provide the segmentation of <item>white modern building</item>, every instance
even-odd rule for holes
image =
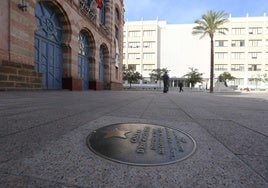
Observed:
[[[237,78],[229,84],[233,85],[237,85],[241,88],[268,88],[268,83],[252,81],[253,78],[263,78],[268,76],[268,18],[265,13],[263,17],[249,17],[249,16],[238,18],[229,18],[229,22],[222,26],[224,28],[228,28],[228,32],[224,35],[218,33],[215,37],[215,64],[214,66],[215,70],[215,74],[218,75],[226,71],[230,73]]]
[[[168,24],[164,21],[159,21],[144,21],[126,22],[124,28],[124,58],[123,62],[126,67],[133,67],[145,77],[149,81],[149,75],[152,69],[161,68],[166,68],[170,70],[169,74],[171,78],[181,78],[190,71],[190,67],[196,68],[199,72],[203,73],[203,78],[209,78],[210,70],[210,39],[207,37],[200,39],[200,36],[192,36],[192,30],[195,24]],[[215,44],[214,53],[214,57],[215,79],[224,72],[230,72],[236,79],[227,84],[242,88],[260,89],[268,88],[268,83],[252,81],[252,78],[265,78],[266,74],[268,78],[268,18],[264,13],[264,17],[253,17],[229,18],[229,22],[223,25],[222,28],[228,28],[228,32],[224,35],[216,32],[214,39]]]
[[[148,81],[149,75],[153,69],[156,69],[160,67],[160,51],[161,53],[160,46],[160,31],[161,25],[165,25],[167,22],[149,21],[138,21],[136,22],[126,22],[124,26],[124,36],[123,51],[124,53],[123,64],[127,66],[127,68],[133,68],[137,71],[141,73],[145,79],[145,81]]]

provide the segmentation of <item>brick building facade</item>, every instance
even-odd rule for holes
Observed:
[[[124,9],[123,0],[1,0],[0,3],[0,69],[0,90],[24,90],[57,89],[82,90],[93,89],[97,90],[106,89],[122,89],[122,64],[123,52],[122,45],[123,39]]]

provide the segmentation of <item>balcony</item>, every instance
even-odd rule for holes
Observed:
[[[80,0],[80,9],[90,20],[94,22],[96,18],[96,14],[87,2],[88,1]]]

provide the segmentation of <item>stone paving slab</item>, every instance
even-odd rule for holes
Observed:
[[[0,187],[111,187],[225,187],[251,187],[264,188],[268,187],[268,150],[267,146],[268,140],[268,121],[265,115],[268,111],[268,95],[248,94],[212,94],[200,92],[187,92],[181,93],[173,92],[165,93],[149,91],[107,91],[97,92],[93,91],[83,92],[51,91],[53,92],[0,92],[0,131]],[[192,136],[196,143],[196,151],[188,158],[182,161],[167,165],[160,166],[146,167],[123,164],[104,159],[93,153],[86,145],[86,137],[93,131],[104,126],[117,123],[146,123],[160,125],[180,130]]]
[[[115,123],[132,122],[136,119],[105,117],[96,120],[65,135],[53,144],[43,149],[31,157],[16,160],[1,166],[2,171],[8,172],[8,174],[26,177],[32,177],[37,180],[46,180],[51,183],[56,182],[63,185],[68,185],[82,187],[110,187],[175,187],[179,185],[188,187],[209,186],[215,186],[240,187],[244,185],[250,186],[261,187],[267,185],[266,183],[240,160],[220,143],[209,137],[207,141],[203,140],[204,134],[196,135],[197,146],[198,148],[194,154],[186,160],[169,165],[153,167],[139,167],[122,164],[110,161],[97,156],[86,147],[85,142],[86,136],[92,131],[103,126]],[[167,123],[171,127],[177,127],[177,123]],[[196,127],[197,125],[188,123],[187,126]],[[150,122],[147,120],[141,120],[141,122]]]

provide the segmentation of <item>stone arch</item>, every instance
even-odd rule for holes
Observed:
[[[67,75],[71,75],[71,71],[67,68],[71,61],[71,50],[70,45],[72,31],[70,21],[66,12],[63,6],[57,1],[47,0],[49,1],[39,1],[35,0],[35,13],[37,29],[35,32],[35,62],[43,60],[38,59],[41,55],[45,56],[46,52],[51,54],[46,57],[52,57],[54,62],[58,63],[57,67],[55,66],[53,71],[47,73],[43,70],[38,70],[36,62],[35,64],[36,70],[43,73],[43,88],[46,89],[62,89],[62,78]],[[58,40],[59,47],[58,45],[56,55],[54,49],[47,50],[47,52],[40,48],[41,44],[38,44],[38,36],[42,37],[40,33],[40,27],[45,27],[39,22],[44,22],[44,19],[40,21],[38,17],[39,12],[43,7],[51,12],[51,15],[46,15],[48,19],[52,15],[56,18],[61,26],[62,35],[59,42]],[[52,76],[58,74],[55,78],[56,82],[57,82],[56,87],[54,83],[49,86],[50,80],[49,76],[44,79],[44,75],[48,75],[48,74]],[[49,46],[44,48],[51,48],[51,45],[47,44]],[[47,64],[51,61],[47,59]],[[46,79],[48,83],[44,83]],[[43,50],[43,53],[39,52]]]
[[[96,52],[96,42],[93,34],[88,28],[84,27],[80,30],[80,32],[84,32],[86,35],[89,41],[89,46],[90,44],[89,48],[90,52],[89,51],[90,55],[89,57],[91,58],[95,58]]]
[[[60,21],[62,25],[63,29],[63,33],[62,44],[68,44],[71,42],[71,38],[72,32],[70,20],[67,13],[66,12],[67,7],[63,7],[65,6],[64,0],[62,3],[61,0],[57,1],[58,0],[50,0],[44,1],[34,0],[36,6],[39,3],[45,3],[51,7],[55,12],[57,14],[58,18]]]
[[[85,36],[86,35],[89,42],[89,58],[88,56],[89,60],[89,80],[96,80],[96,43],[93,33],[86,27],[82,27],[82,30],[81,28],[80,32],[84,32]]]

